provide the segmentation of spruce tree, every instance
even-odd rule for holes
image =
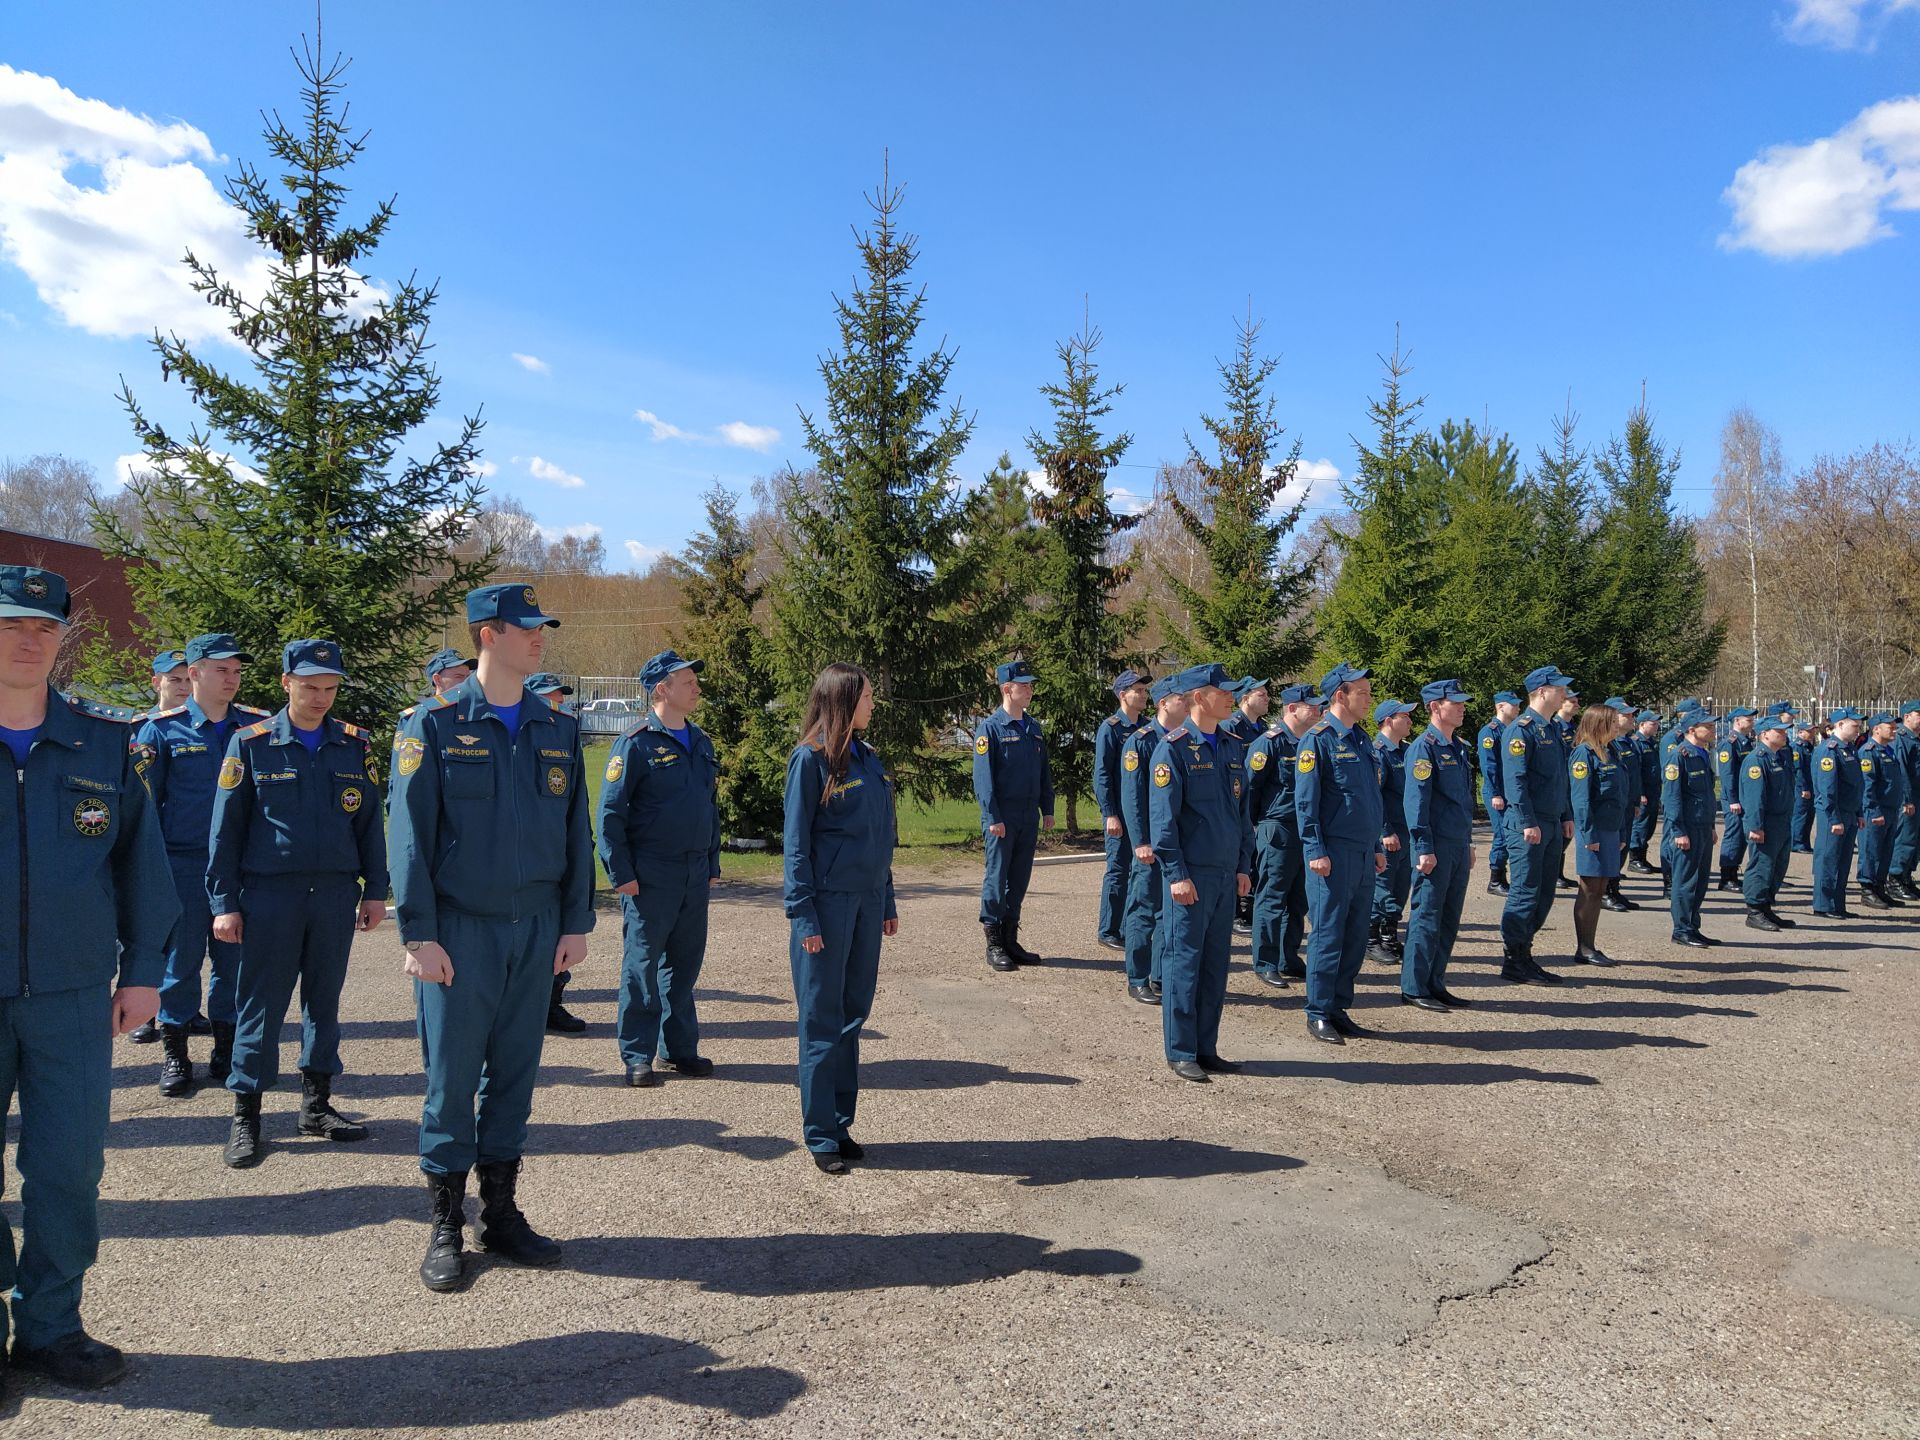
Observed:
[[[1276,403],[1266,388],[1277,362],[1257,352],[1261,326],[1251,320],[1236,325],[1237,341],[1232,358],[1219,364],[1226,413],[1220,417],[1202,416],[1202,425],[1214,446],[1209,458],[1188,438],[1188,463],[1198,478],[1197,504],[1169,492],[1162,496],[1205,559],[1205,573],[1195,583],[1163,562],[1157,562],[1174,603],[1160,607],[1163,631],[1188,662],[1219,662],[1235,675],[1252,674],[1268,679],[1293,674],[1310,659],[1313,649],[1307,603],[1311,591],[1314,557],[1293,563],[1281,555],[1282,544],[1304,514],[1304,496],[1276,512],[1275,503],[1295,476],[1299,444],[1280,454],[1283,429],[1275,419]]]
[[[1434,539],[1432,560],[1439,579],[1437,609],[1444,621],[1424,679],[1457,677],[1476,698],[1476,713],[1491,715],[1493,694],[1502,689],[1517,690],[1525,673],[1541,660],[1543,638],[1536,629],[1536,610],[1518,602],[1539,529],[1534,493],[1520,480],[1518,454],[1508,436],[1483,433],[1472,421],[1449,421],[1436,433],[1421,437],[1416,457],[1429,486],[1441,494],[1442,527]]]
[[[776,669],[782,688],[797,705],[819,670],[835,660],[859,664],[871,674],[877,699],[869,739],[890,764],[899,787],[921,799],[963,790],[971,754],[943,742],[945,732],[980,702],[1006,610],[990,583],[991,550],[967,530],[971,507],[952,470],[971,433],[972,419],[957,406],[941,407],[955,355],[939,346],[916,358],[913,345],[924,316],[925,292],[908,285],[918,241],[896,227],[902,193],[886,178],[869,201],[875,222],[856,239],[864,274],[849,297],[835,299],[840,348],[819,362],[827,399],[823,418],[801,413],[805,441],[814,458],[818,484],[786,494],[780,572],[772,594]]]
[[[121,396],[148,461],[148,474],[131,485],[135,515],[96,510],[105,550],[125,560],[149,648],[211,630],[231,631],[260,662],[249,669],[241,698],[276,708],[285,702],[275,678],[281,645],[290,638],[329,637],[342,645],[350,674],[337,713],[382,729],[419,687],[421,658],[467,590],[487,579],[488,556],[454,552],[479,509],[477,417],[419,458],[402,457],[402,446],[432,415],[440,392],[426,337],[437,290],[408,279],[384,295],[358,274],[396,215],[391,199],[358,224],[345,220],[345,171],[364,153],[365,137],[351,134],[342,98],[345,60],[322,61],[317,42],[297,58],[305,110],[298,128],[269,115],[262,134],[281,174],[270,180],[242,162],[225,191],[270,262],[266,291],[252,296],[189,252],[194,288],[225,314],[253,372],[250,376],[195,351],[178,337],[154,335],[162,380],[180,380],[201,417],[182,435],[153,420],[124,383]],[[115,657],[98,647],[87,658],[85,679],[103,688],[147,669],[144,655]]]
[[[1713,673],[1726,636],[1725,621],[1709,623],[1705,616],[1707,593],[1692,522],[1675,513],[1671,499],[1679,462],[1656,437],[1644,399],[1628,416],[1623,435],[1612,440],[1594,462],[1601,488],[1601,507],[1594,540],[1593,582],[1583,600],[1594,620],[1579,678],[1584,682],[1592,671],[1591,694],[1619,693],[1639,699],[1670,699]]]
[[[1513,603],[1532,611],[1536,647],[1524,668],[1553,663],[1574,677],[1584,704],[1596,702],[1617,691],[1609,682],[1609,673],[1594,667],[1593,659],[1608,652],[1602,628],[1614,622],[1594,607],[1596,500],[1587,451],[1574,440],[1579,417],[1569,406],[1552,421],[1551,443],[1540,448],[1528,479],[1537,525],[1524,583],[1514,589]]]
[[[1408,699],[1430,678],[1445,620],[1439,608],[1440,580],[1431,548],[1442,523],[1442,494],[1431,473],[1417,463],[1420,438],[1416,423],[1425,399],[1407,397],[1402,388],[1411,366],[1397,339],[1393,355],[1380,357],[1386,373],[1382,393],[1367,404],[1374,431],[1370,442],[1354,438],[1358,461],[1354,474],[1343,483],[1343,496],[1354,521],[1337,540],[1341,555],[1339,576],[1318,618],[1321,667],[1345,660],[1369,667],[1376,696]]]
[[[673,643],[682,655],[705,662],[700,681],[704,699],[696,719],[714,742],[719,766],[718,795],[723,835],[765,837],[777,831],[782,816],[785,763],[798,717],[778,711],[769,642],[755,618],[766,588],[755,580],[756,546],[737,512],[737,496],[716,483],[705,494],[706,528],[688,543],[684,555],[673,563],[686,618]]]
[[[1111,681],[1123,664],[1124,645],[1140,624],[1137,608],[1116,607],[1115,594],[1129,579],[1130,566],[1112,558],[1116,539],[1139,522],[1112,510],[1106,491],[1107,478],[1131,445],[1131,435],[1103,436],[1100,425],[1123,386],[1102,387],[1093,355],[1102,337],[1091,325],[1057,347],[1063,378],[1040,388],[1053,411],[1052,434],[1031,431],[1027,442],[1046,479],[1031,503],[1043,537],[1027,654],[1039,678],[1039,711],[1046,719],[1056,787],[1066,795],[1068,833],[1077,829],[1077,797],[1091,785],[1094,734],[1114,706]]]

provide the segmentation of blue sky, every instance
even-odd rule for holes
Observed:
[[[1090,306],[1106,377],[1127,384],[1114,420],[1137,438],[1117,485],[1142,493],[1218,395],[1214,366],[1250,305],[1274,354],[1280,417],[1318,473],[1344,471],[1398,323],[1430,418],[1484,417],[1531,452],[1569,396],[1590,444],[1615,431],[1644,384],[1664,434],[1683,450],[1682,504],[1705,507],[1724,415],[1745,403],[1779,431],[1790,463],[1913,434],[1920,371],[1920,0],[1753,0],[1679,4],[959,4],[399,5],[333,0],[325,42],[354,56],[349,97],[373,143],[353,182],[364,199],[396,193],[401,214],[371,271],[437,277],[444,418],[485,406],[490,484],[518,495],[549,528],[599,526],[615,564],[680,546],[701,521],[698,491],[805,461],[795,407],[820,408],[817,357],[834,343],[830,296],[854,280],[852,235],[888,150],[929,294],[927,336],[958,348],[953,391],[979,418],[964,472],[976,476],[1047,417],[1037,391]],[[287,48],[314,24],[307,4],[66,4],[8,0],[0,69],[0,453],[67,452],[110,472],[134,445],[113,395],[122,374],[163,417],[185,413],[139,337],[154,325],[206,325],[171,261],[189,241],[240,257],[210,186],[240,158],[262,164],[258,110],[299,107]]]

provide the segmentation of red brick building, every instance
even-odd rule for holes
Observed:
[[[104,635],[117,649],[135,648],[139,638],[135,626],[139,618],[126,578],[126,562],[105,555],[95,546],[0,528],[0,564],[36,566],[54,571],[66,578],[72,598],[72,626],[55,673],[55,684],[63,684],[82,647],[91,639]]]

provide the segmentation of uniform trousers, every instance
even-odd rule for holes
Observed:
[[[708,936],[710,882],[708,853],[701,851],[673,860],[647,860],[639,867],[637,895],[621,897],[623,917],[623,954],[616,1024],[621,1058],[627,1067],[647,1066],[662,1049],[670,1061],[690,1060],[699,1053],[695,986],[701,969]]]
[[[1236,875],[1230,870],[1188,868],[1198,896],[1192,905],[1182,904],[1172,898],[1170,886],[1163,885],[1162,903],[1166,937],[1163,965],[1163,1036],[1166,1057],[1170,1062],[1217,1056],[1219,1027],[1224,1004],[1232,941],[1232,923],[1237,894]]]
[[[1430,874],[1413,873],[1407,934],[1402,960],[1402,993],[1410,996],[1432,996],[1444,986],[1446,972],[1457,938],[1469,879],[1469,845],[1440,843],[1434,848],[1434,867]]]
[[[1307,869],[1306,885],[1311,931],[1307,945],[1307,996],[1305,1011],[1310,1018],[1325,1020],[1336,1012],[1344,1013],[1354,1000],[1354,983],[1365,954],[1375,870],[1372,844],[1329,844],[1324,848],[1333,868],[1325,878]]]
[[[797,923],[790,931],[790,963],[798,1010],[798,1074],[804,1143],[814,1153],[833,1153],[847,1138],[857,1115],[859,1034],[869,1015],[876,989],[885,909],[885,888],[857,892],[817,891],[815,907],[823,948],[811,955],[803,948]]]
[[[227,1087],[234,1092],[257,1094],[273,1088],[278,1080],[281,1030],[296,982],[300,987],[302,1014],[301,1070],[337,1075],[343,1070],[339,1055],[339,1005],[354,934],[362,887],[352,875],[311,877],[244,877],[239,901],[244,930],[236,976],[236,1030]]]

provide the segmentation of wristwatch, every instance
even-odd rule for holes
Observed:
[[[403,947],[407,953],[414,953],[422,949],[426,942],[416,940],[405,942]]]

